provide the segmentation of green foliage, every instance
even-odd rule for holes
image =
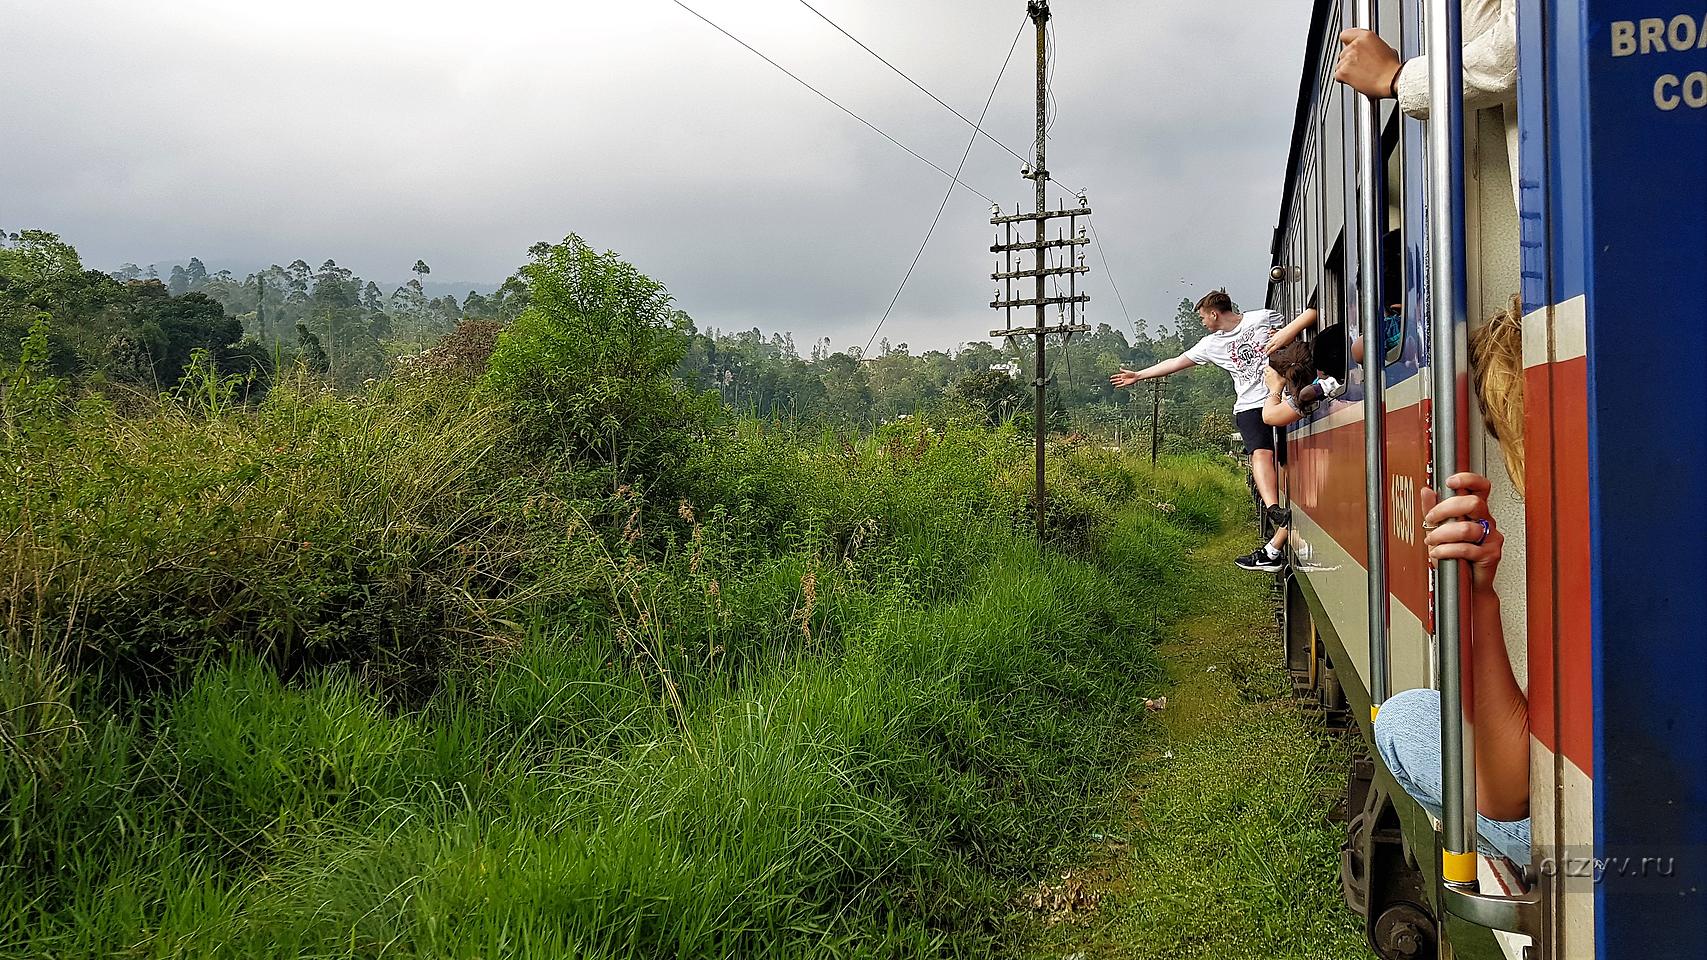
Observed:
[[[15,367],[4,381],[0,381],[0,436],[6,437],[8,453],[11,444],[22,439],[24,433],[56,419],[62,390],[61,382],[49,374],[50,353],[48,339],[49,317],[40,313],[21,344],[21,353]]]
[[[27,623],[44,636],[76,636],[75,656],[111,683],[145,690],[236,648],[247,650],[288,671],[313,663],[355,660],[404,679],[434,656],[444,632],[489,615],[493,586],[507,578],[511,562],[488,487],[503,429],[493,411],[466,392],[397,388],[350,402],[309,383],[286,384],[256,408],[233,407],[241,382],[221,377],[203,360],[198,374],[146,420],[86,407],[68,421],[64,437],[20,438],[5,450],[13,481],[0,488],[0,526],[16,531],[0,561],[0,623]],[[486,549],[468,558],[454,550],[487,534]]]
[[[37,229],[27,229],[4,239],[8,242],[0,245],[0,277],[9,283],[30,290],[43,290],[56,282],[78,277],[84,272],[75,248],[60,239],[57,235]]]
[[[121,282],[103,273],[82,270],[75,250],[53,234],[30,229],[0,243],[0,364],[18,361],[23,341],[42,314],[49,318],[45,351],[47,369],[56,377],[80,383],[104,381],[156,391],[173,387],[184,375],[194,352],[204,352],[225,374],[266,370],[263,353],[242,345],[242,324],[227,316],[219,304],[198,293],[174,297],[157,281]]]
[[[757,328],[733,334],[693,330],[684,317],[679,324],[691,332],[678,372],[689,382],[714,391],[736,410],[763,418],[864,430],[903,416],[933,411],[970,410],[982,414],[993,426],[1014,419],[1021,430],[1031,430],[1034,397],[1028,386],[1033,359],[1028,342],[994,347],[986,343],[969,343],[956,352],[929,351],[913,356],[904,343],[869,357],[856,348],[837,352],[823,339],[803,358],[796,351],[791,335],[764,336]],[[1104,324],[1065,343],[1052,341],[1046,358],[1054,379],[1045,401],[1050,433],[1127,438],[1148,433],[1152,406],[1148,386],[1135,391],[1116,391],[1107,378],[1122,367],[1139,369],[1181,353],[1202,336],[1203,330],[1188,302],[1172,330],[1152,334],[1149,324],[1138,320],[1132,338]],[[1202,366],[1166,379],[1161,407],[1163,435],[1178,439],[1171,449],[1180,452],[1225,449],[1225,436],[1208,437],[1202,425],[1210,414],[1225,419],[1231,405],[1225,372]],[[1025,371],[1017,380],[1008,371]]]
[[[903,343],[870,358],[816,344],[803,359],[789,337],[700,335],[657,282],[575,237],[530,249],[531,264],[491,297],[431,300],[417,277],[390,299],[329,259],[316,272],[300,259],[239,283],[191,261],[174,285],[86,272],[57,237],[32,233],[0,244],[0,318],[18,334],[3,386],[0,603],[0,942],[44,956],[918,956],[982,954],[1012,891],[1094,816],[1131,751],[1137,688],[1155,679],[1150,645],[1188,585],[1179,557],[1241,510],[1246,496],[1225,462],[1203,458],[1149,467],[1076,438],[1051,446],[1048,551],[1032,540],[1029,447],[1004,408],[1029,406],[991,346],[913,357]],[[294,328],[309,366],[260,394],[256,365]],[[1060,431],[1087,368],[1068,352],[1050,409]],[[1119,364],[1137,349],[1105,327],[1067,347]],[[163,387],[122,410],[87,388],[104,378]],[[248,297],[249,340],[220,297]]]
[[[24,533],[8,545],[0,699],[0,940],[60,958],[134,952],[165,956],[930,956],[981,952],[1011,890],[1091,817],[1119,771],[1158,619],[1186,578],[1176,558],[1200,534],[1161,504],[1194,490],[1242,496],[1227,469],[1207,463],[1151,471],[1103,452],[1075,451],[1056,467],[1061,491],[1096,507],[1076,555],[1043,554],[1013,522],[1024,513],[1025,443],[966,421],[913,417],[856,441],[749,420],[683,458],[673,490],[589,487],[584,464],[516,453],[502,408],[433,375],[379,384],[350,398],[291,382],[257,405],[225,403],[230,387],[199,357],[181,398],[144,419],[80,413],[51,456],[45,439],[10,462],[27,473],[0,501],[0,524]]]
[[[558,447],[582,463],[598,465],[614,487],[641,479],[654,479],[676,467],[707,428],[716,408],[671,376],[684,348],[665,289],[611,252],[599,253],[573,234],[560,243],[539,249],[525,268],[531,304],[501,336],[491,360],[488,384],[507,402],[523,440],[536,448]]]

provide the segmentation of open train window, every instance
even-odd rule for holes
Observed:
[[[1383,335],[1385,346],[1385,363],[1391,365],[1403,357],[1407,327],[1402,314],[1405,297],[1404,261],[1405,249],[1403,234],[1405,193],[1403,177],[1400,120],[1395,112],[1383,129],[1382,145],[1387,165],[1385,177],[1388,233],[1383,237],[1381,255],[1382,259]],[[1396,317],[1390,321],[1384,318]]]
[[[1313,348],[1318,375],[1330,376],[1343,383],[1347,382],[1347,352],[1345,348],[1348,334],[1345,305],[1345,236],[1343,232],[1335,239],[1334,246],[1324,262],[1324,274],[1320,303],[1321,317],[1317,324],[1316,342]]]

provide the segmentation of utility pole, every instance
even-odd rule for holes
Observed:
[[[268,338],[264,305],[265,279],[263,273],[257,272],[256,277],[257,290],[256,294],[257,298],[256,323],[259,337],[264,344]]]
[[[1161,406],[1161,396],[1162,388],[1166,378],[1162,377],[1153,381],[1153,395],[1151,451],[1151,465],[1155,466],[1158,459],[1160,439],[1159,428],[1159,417]]]
[[[1022,177],[1033,181],[1035,189],[1034,212],[1005,215],[997,207],[990,222],[1006,229],[990,250],[1004,257],[991,279],[1003,282],[990,306],[1004,311],[1006,327],[992,332],[992,337],[1034,336],[1035,354],[1035,513],[1036,531],[1040,541],[1045,535],[1046,393],[1049,381],[1046,366],[1047,336],[1057,333],[1070,338],[1072,333],[1088,331],[1088,325],[1079,323],[1079,305],[1090,301],[1088,296],[1076,293],[1078,275],[1089,272],[1081,257],[1075,257],[1075,248],[1089,244],[1076,220],[1091,213],[1086,196],[1079,195],[1077,208],[1048,212],[1046,192],[1050,178],[1046,164],[1048,57],[1047,25],[1051,16],[1048,0],[1030,0],[1026,10],[1036,29],[1036,162],[1022,171]],[[1045,283],[1051,277],[1068,276],[1071,285],[1069,296],[1046,296]],[[1012,321],[1014,308],[1035,307],[1035,326],[1015,328]],[[1033,278],[1035,291],[1031,300],[1014,299],[1013,281]],[[1069,235],[1052,240],[1046,237],[1050,220],[1069,219]],[[1026,222],[1034,224],[1031,242],[1015,242],[1013,225]],[[1067,266],[1049,267],[1047,261],[1047,250],[1066,248]],[[1033,251],[1033,269],[1018,269],[1013,254]],[[1060,324],[1047,325],[1046,308],[1053,305],[1063,309]]]

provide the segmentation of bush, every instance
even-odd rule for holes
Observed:
[[[199,665],[241,649],[289,673],[316,664],[346,662],[374,664],[395,678],[421,683],[444,638],[459,631],[480,632],[500,611],[521,547],[504,532],[487,482],[497,470],[505,423],[472,393],[392,387],[346,400],[301,380],[276,390],[257,408],[221,408],[217,394],[189,392],[163,402],[151,418],[125,418],[86,404],[53,436],[15,435],[5,446],[13,480],[0,489],[0,525],[16,533],[0,561],[0,621],[64,645],[67,658],[118,687],[142,691],[183,677]]]
[[[536,450],[560,448],[582,466],[598,469],[607,479],[607,488],[668,476],[719,420],[722,407],[714,395],[697,395],[672,375],[686,347],[666,290],[611,252],[598,253],[574,234],[559,244],[537,249],[524,271],[529,283],[532,303],[499,338],[486,381],[507,404],[524,441]]]

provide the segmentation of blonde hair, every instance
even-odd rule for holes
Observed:
[[[1508,309],[1496,315],[1469,335],[1469,353],[1473,388],[1476,392],[1488,431],[1500,444],[1510,478],[1521,496],[1525,480],[1524,428],[1525,420],[1522,321],[1522,299],[1514,294]]]

